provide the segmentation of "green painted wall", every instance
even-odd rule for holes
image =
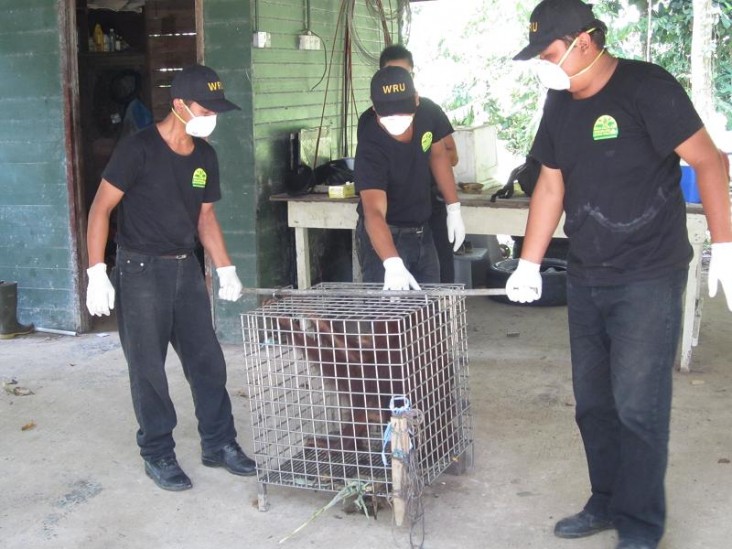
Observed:
[[[220,116],[217,128],[210,140],[219,157],[222,188],[222,200],[216,204],[216,211],[224,232],[228,250],[243,284],[250,287],[258,285],[257,231],[256,192],[254,181],[254,160],[252,136],[251,39],[250,11],[249,2],[240,0],[205,0],[203,4],[204,36],[204,63],[215,69],[224,83],[226,96],[241,107],[242,111],[232,111]],[[223,341],[241,342],[240,313],[256,305],[252,299],[231,303],[213,299],[218,337]]]
[[[72,240],[66,170],[65,138],[58,13],[57,3],[47,0],[6,0],[3,4],[0,32],[0,175],[0,279],[18,282],[19,304],[18,316],[21,322],[33,322],[38,326],[77,331],[80,325],[77,278]]]

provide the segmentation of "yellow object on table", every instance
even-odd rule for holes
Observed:
[[[355,196],[355,186],[353,182],[349,182],[342,185],[328,186],[328,194],[329,198],[349,198]]]

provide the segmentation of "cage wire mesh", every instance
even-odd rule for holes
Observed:
[[[410,463],[420,483],[429,484],[459,457],[472,450],[472,420],[470,411],[465,298],[450,290],[462,290],[462,285],[423,285],[424,292],[404,297],[390,298],[360,290],[380,290],[380,284],[326,283],[314,287],[318,295],[291,295],[265,304],[241,316],[247,379],[249,385],[254,447],[261,498],[267,484],[337,492],[353,481],[367,483],[373,495],[390,497],[392,455],[386,430],[392,415],[389,406],[393,397],[403,396],[422,419],[419,433],[412,433]]]

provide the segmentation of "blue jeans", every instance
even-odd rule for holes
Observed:
[[[585,509],[596,515],[612,519],[621,537],[657,543],[663,535],[666,513],[664,480],[667,464],[673,369],[679,337],[682,313],[682,298],[687,278],[687,270],[679,270],[655,279],[607,287],[587,287],[576,285],[568,276],[567,295],[574,395],[576,400],[576,419],[585,447],[592,493]]]
[[[151,256],[118,249],[114,279],[116,288],[116,311],[121,345],[128,365],[133,405],[138,424],[137,440],[142,458],[150,460],[173,455],[175,445],[172,434],[177,422],[176,412],[169,395],[165,366],[168,344],[171,343],[181,362],[184,374],[191,388],[202,448],[206,451],[215,451],[235,439],[236,435],[229,396],[226,387],[226,367],[223,353],[213,328],[209,299],[199,262],[193,254],[187,254],[185,258]]]
[[[390,226],[392,237],[398,253],[405,266],[419,283],[440,283],[440,265],[429,225],[426,224],[418,228],[401,228]],[[367,234],[363,218],[359,217],[356,230],[356,238],[363,282],[374,283],[383,283],[385,273],[382,261],[376,253]]]

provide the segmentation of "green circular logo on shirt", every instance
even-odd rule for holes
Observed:
[[[609,115],[601,115],[596,121],[593,128],[593,140],[597,141],[599,140],[614,139],[618,137],[619,131],[618,125],[615,119]]]
[[[424,152],[427,152],[431,146],[433,141],[433,133],[428,131],[423,134],[421,141],[422,148]]]
[[[202,168],[198,168],[193,172],[192,183],[193,188],[205,188],[207,180],[207,175],[206,171]]]

